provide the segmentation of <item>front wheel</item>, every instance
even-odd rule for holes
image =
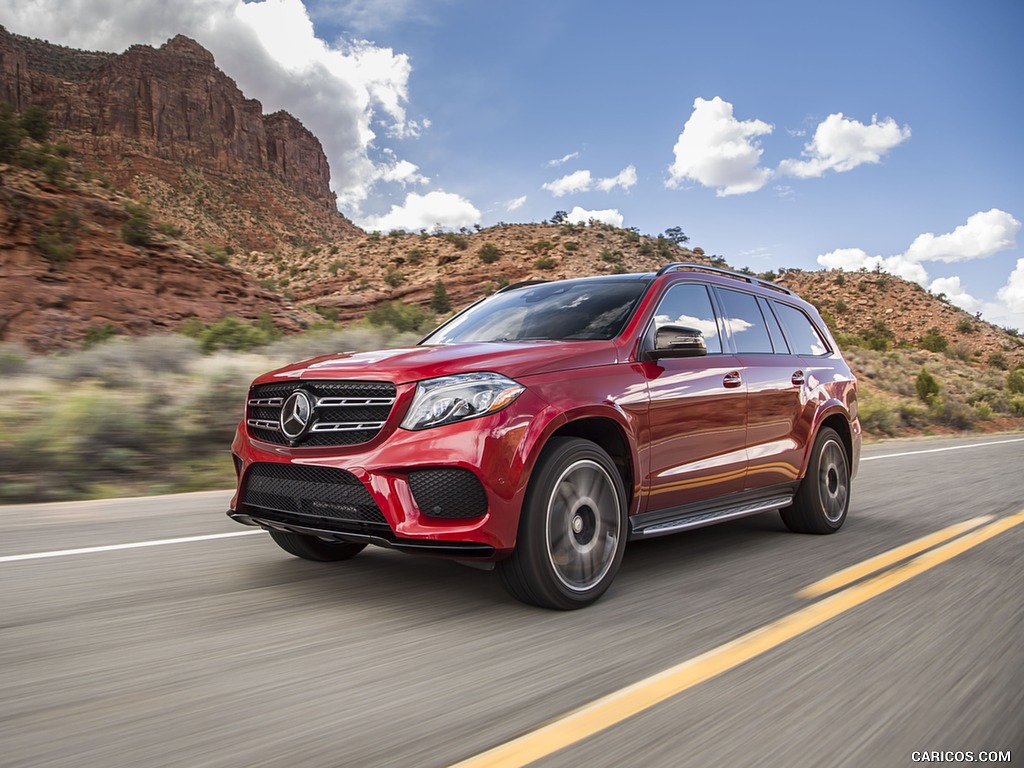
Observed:
[[[625,494],[621,478],[609,455],[596,444],[580,438],[554,438],[544,449],[528,488],[521,516],[516,549],[509,558],[498,563],[497,569],[506,589],[519,600],[544,607],[565,610],[580,608],[593,603],[608,589],[620,565],[626,541],[627,528]]]
[[[821,428],[814,442],[807,471],[790,507],[780,510],[782,520],[790,530],[802,533],[827,534],[837,532],[845,521],[850,501],[850,463],[845,446],[839,436],[832,428]]]
[[[311,536],[270,529],[269,532],[273,540],[284,550],[290,554],[308,560],[322,562],[342,561],[352,558],[365,548],[367,544],[344,542],[330,542]]]

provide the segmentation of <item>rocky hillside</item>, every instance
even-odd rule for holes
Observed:
[[[290,250],[356,231],[336,209],[335,194],[330,189],[330,170],[319,140],[286,112],[263,115],[261,102],[245,97],[233,80],[217,68],[212,54],[191,39],[179,35],[158,48],[136,45],[121,54],[83,52],[12,34],[0,26],[0,98],[21,113],[31,105],[47,110],[54,139],[71,144],[86,167],[136,196],[153,197],[152,203],[193,237],[233,247]],[[180,206],[185,197],[194,203],[190,206]]]
[[[32,351],[43,352],[75,347],[91,335],[115,332],[139,336],[176,330],[191,316],[209,324],[231,314],[252,321],[266,317],[284,331],[299,331],[309,318],[279,294],[262,288],[250,274],[228,265],[223,251],[203,249],[180,237],[175,225],[161,220],[135,200],[96,181],[87,181],[72,168],[53,183],[41,172],[0,164],[0,341],[18,342]]]

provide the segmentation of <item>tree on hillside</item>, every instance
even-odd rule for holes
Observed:
[[[560,210],[555,212],[551,219],[551,223],[560,225],[568,222],[568,212]]]
[[[47,141],[49,137],[50,127],[47,110],[39,106],[33,105],[25,109],[20,118],[19,123],[21,128],[27,133],[29,137],[38,142],[42,143]]]
[[[664,234],[665,238],[669,240],[677,246],[689,242],[690,238],[684,233],[680,227],[674,226],[665,230]]]
[[[431,309],[438,314],[447,314],[451,309],[451,303],[445,287],[442,281],[438,280],[434,286],[433,296],[430,305]]]

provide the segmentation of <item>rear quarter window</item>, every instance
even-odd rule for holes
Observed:
[[[776,301],[772,301],[771,305],[783,329],[793,354],[805,356],[821,356],[829,354],[830,349],[811,320],[801,309]]]

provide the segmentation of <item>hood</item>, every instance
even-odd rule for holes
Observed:
[[[474,372],[496,372],[514,379],[537,374],[617,363],[617,350],[612,341],[535,341],[512,343],[466,343],[447,345],[427,345],[362,352],[352,352],[314,358],[290,365],[259,377],[257,384],[285,380],[345,379],[350,380],[389,381],[397,385],[452,374]]]

